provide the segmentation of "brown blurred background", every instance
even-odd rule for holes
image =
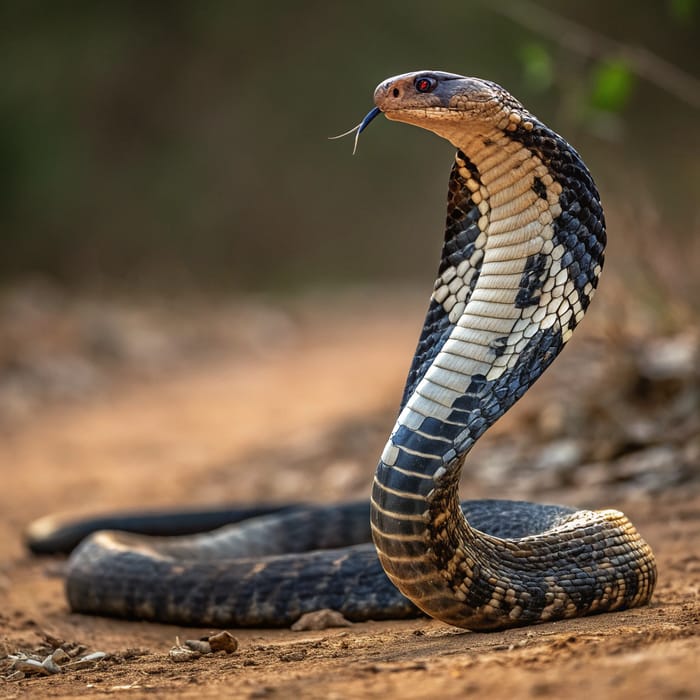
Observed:
[[[50,3],[28,0],[0,5],[3,58],[0,64],[0,209],[3,249],[0,259],[0,285],[38,278],[72,290],[242,290],[274,293],[389,281],[430,286],[438,254],[451,147],[428,134],[379,120],[363,136],[357,157],[351,157],[352,142],[326,140],[356,123],[370,109],[373,87],[386,76],[421,68],[439,68],[498,81],[579,149],[597,179],[609,219],[610,270],[651,303],[699,305],[699,77],[700,4],[694,0],[644,0],[631,5],[604,1],[476,2],[297,2],[293,3],[177,2]]]

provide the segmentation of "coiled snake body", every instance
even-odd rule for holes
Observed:
[[[394,429],[383,452],[374,479],[371,502],[269,515],[205,535],[160,540],[116,532],[97,532],[80,545],[69,562],[67,593],[74,611],[206,626],[287,625],[305,612],[332,607],[354,620],[409,616],[420,610],[447,623],[471,629],[502,628],[642,605],[650,600],[656,577],[653,553],[624,515],[611,509],[595,512],[517,502],[458,500],[458,482],[464,458],[482,433],[518,400],[560,352],[588,307],[602,267],[605,236],[603,212],[593,180],[577,153],[567,142],[535,118],[505,90],[491,82],[442,72],[422,71],[387,79],[376,88],[376,107],[361,124],[360,131],[377,113],[433,131],[458,148],[450,176],[445,239],[438,275]]]

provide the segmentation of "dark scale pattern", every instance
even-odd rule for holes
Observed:
[[[444,450],[446,444],[444,440],[430,438],[416,433],[408,427],[401,425],[392,436],[392,442],[397,446],[438,456],[440,456]]]
[[[447,421],[439,421],[433,418],[425,418],[420,427],[421,432],[435,437],[430,439],[402,425],[394,434],[391,442],[399,448],[395,463],[396,467],[431,475],[456,453],[465,453],[474,442],[524,394],[555,358],[563,346],[560,329],[548,328],[536,333],[521,354],[519,363],[513,368],[504,372],[498,379],[489,381],[482,375],[474,375],[465,393],[456,399]],[[447,492],[443,484],[429,495],[433,486],[429,480],[409,476],[380,463],[377,473],[379,482],[393,491],[421,494],[427,498],[430,511],[436,513],[445,512]],[[408,499],[386,492],[377,492],[377,497],[382,499],[383,507],[391,511],[420,515],[425,507],[423,500]],[[434,552],[439,563],[444,565],[454,554],[454,541],[449,538],[445,539],[435,536]],[[436,457],[419,457],[400,448],[406,448],[414,453],[432,454]]]
[[[553,240],[554,245],[563,244],[567,250],[562,260],[562,265],[568,268],[570,278],[579,294],[583,310],[587,310],[591,296],[584,291],[589,282],[595,290],[597,283],[597,277],[594,272],[596,264],[603,265],[603,251],[605,243],[605,233],[603,216],[599,200],[586,197],[585,193],[577,193],[576,188],[563,189],[560,199],[562,208],[568,207],[554,223],[553,228],[554,233]]]
[[[405,404],[445,343],[454,327],[441,304],[431,300],[418,343],[413,358],[406,382],[403,396],[399,410],[403,409]]]
[[[392,437],[392,442],[400,448],[406,447],[414,451],[437,455],[443,458],[418,458],[400,449],[396,461],[398,467],[426,473],[433,473],[455,452],[461,452],[474,442],[525,393],[530,386],[546,369],[563,347],[560,330],[551,328],[542,330],[535,334],[521,354],[521,360],[513,369],[507,370],[497,379],[490,381],[481,375],[474,375],[464,395],[456,399],[447,421],[439,421],[433,418],[425,418],[420,427],[421,432],[443,440],[429,439],[405,427],[400,427]],[[429,482],[413,478],[380,464],[377,475],[381,483],[395,490],[424,494],[431,488]],[[419,512],[422,506],[414,502],[407,505]],[[445,504],[438,503],[436,513]],[[440,499],[440,492],[436,491],[435,498]]]
[[[530,131],[521,124],[514,132],[507,132],[512,138],[522,143],[540,158],[548,168],[551,175],[563,187],[559,199],[562,212],[553,222],[553,246],[563,245],[566,251],[562,261],[577,292],[584,312],[588,307],[591,295],[585,291],[588,284],[596,289],[598,278],[596,266],[603,267],[606,238],[604,215],[598,191],[588,170],[577,152],[560,136],[530,115],[526,119],[534,125]],[[570,329],[576,325],[576,319],[573,315],[569,323]],[[534,187],[537,192],[537,180]]]
[[[456,267],[465,260],[471,260],[476,250],[474,243],[480,233],[477,223],[480,217],[478,207],[471,201],[471,194],[459,172],[460,166],[455,162],[450,172],[445,235],[438,274],[439,276],[449,267]],[[449,336],[454,326],[450,321],[448,314],[440,303],[431,301],[408,375],[400,407],[402,409]],[[479,182],[478,170],[460,150],[456,156],[463,162],[473,178]],[[470,290],[474,290],[478,277],[478,269],[470,279]]]
[[[560,331],[551,328],[538,331],[533,337],[520,355],[520,360],[514,368],[507,370],[497,379],[490,381],[479,375],[475,375],[465,395],[455,401],[449,420],[454,421],[466,422],[469,429],[468,441],[475,442],[490,425],[503,415],[525,392],[550,364],[563,347]],[[464,431],[455,429],[455,438]]]
[[[509,336],[502,336],[495,339],[491,342],[490,346],[494,353],[494,357],[499,357],[503,355],[506,349],[509,338]]]
[[[465,153],[461,149],[457,151],[456,157],[459,159],[460,163],[464,163],[464,167],[468,170],[472,178],[481,183],[480,173],[477,167]]]
[[[373,545],[366,544],[347,549],[309,552],[302,560],[298,555],[284,555],[266,561],[264,571],[253,581],[249,580],[250,560],[227,560],[188,563],[185,569],[175,561],[152,558],[135,551],[116,552],[107,563],[100,556],[99,545],[87,540],[81,547],[81,559],[72,565],[67,592],[74,609],[85,612],[144,620],[166,621],[175,624],[222,627],[249,626],[288,626],[304,613],[330,606],[351,620],[365,620],[367,605],[376,611],[374,619],[414,617],[417,610],[388,580],[378,560]],[[235,607],[231,605],[232,597],[236,599]]]
[[[526,263],[520,283],[515,302],[516,308],[525,308],[538,304],[540,298],[539,294],[547,278],[548,271],[551,263],[551,257],[542,253],[538,253],[528,257]]]
[[[472,245],[479,235],[478,221],[481,215],[478,208],[471,199],[471,194],[459,172],[460,166],[456,162],[452,168],[449,180],[445,235],[438,275],[442,274],[450,266],[456,267],[464,260],[470,259],[475,249]],[[475,181],[480,182],[479,174],[475,166],[459,151],[458,158],[465,162],[465,166]]]
[[[535,177],[533,185],[533,191],[541,198],[547,200],[547,191],[546,186],[543,182],[539,177]]]

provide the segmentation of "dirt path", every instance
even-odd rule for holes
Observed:
[[[430,620],[362,624],[319,632],[234,630],[241,646],[237,654],[205,657],[186,663],[174,663],[167,655],[176,638],[197,638],[207,631],[71,615],[62,597],[61,559],[36,559],[23,552],[21,530],[33,518],[55,511],[83,512],[137,505],[300,499],[329,501],[365,495],[376,456],[389,428],[420,318],[411,305],[406,316],[387,316],[384,309],[345,309],[328,323],[312,312],[282,344],[264,351],[221,356],[178,373],[175,378],[142,380],[127,376],[104,391],[76,403],[51,405],[6,432],[0,444],[0,527],[0,655],[39,647],[47,635],[111,654],[109,658],[79,671],[17,681],[0,681],[0,697],[79,697],[112,694],[128,697],[359,698],[505,697],[700,698],[696,664],[700,654],[700,489],[696,480],[649,494],[628,490],[623,501],[613,488],[614,502],[603,501],[605,491],[587,491],[586,499],[623,508],[647,537],[659,559],[660,580],[652,606],[634,611],[490,634],[467,633]],[[498,450],[501,437],[524,421],[531,408],[518,409],[484,444],[479,455]],[[568,476],[556,488],[557,499],[576,503],[577,493]],[[552,376],[534,393],[533,403],[541,400],[562,377]],[[271,420],[278,425],[273,448],[267,432]],[[492,496],[487,483],[472,487]],[[501,495],[520,496],[520,491],[506,488]]]

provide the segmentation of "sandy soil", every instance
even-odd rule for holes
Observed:
[[[625,509],[657,553],[660,577],[652,605],[637,610],[484,635],[455,629],[428,619],[362,624],[316,632],[280,630],[233,630],[241,645],[237,653],[207,656],[187,663],[174,663],[167,654],[177,639],[196,639],[208,631],[72,615],[63,600],[60,558],[34,558],[23,550],[21,535],[28,521],[53,511],[90,512],[123,507],[297,499],[330,501],[366,495],[376,456],[388,431],[421,318],[421,304],[409,299],[401,316],[366,301],[338,305],[332,322],[325,321],[319,308],[297,316],[282,338],[276,324],[242,350],[216,353],[205,361],[180,364],[177,372],[148,375],[119,370],[115,380],[77,400],[47,402],[5,428],[0,443],[0,527],[0,655],[42,648],[47,636],[110,654],[108,658],[81,670],[17,681],[0,680],[0,697],[80,697],[113,694],[127,697],[358,698],[507,697],[700,698],[697,664],[700,653],[700,487],[694,478],[653,490],[588,485],[582,500]],[[582,357],[573,348],[567,361],[535,389],[527,407],[517,408],[479,448],[481,456],[498,449],[504,435],[526,431],[527,418]],[[578,484],[568,476],[544,494],[541,500],[577,502]],[[470,495],[522,496],[522,487],[495,486],[492,480],[469,484]],[[271,445],[269,424],[277,425]]]

